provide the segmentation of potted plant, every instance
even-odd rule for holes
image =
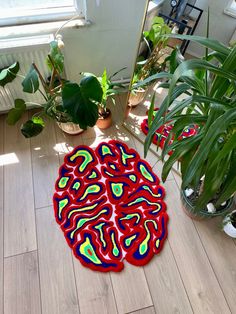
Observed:
[[[234,210],[225,217],[223,221],[223,229],[226,234],[233,238],[236,238],[236,210]]]
[[[102,92],[102,96],[101,101],[97,103],[98,105],[98,118],[96,124],[100,129],[106,129],[110,127],[112,123],[112,116],[111,111],[107,106],[107,102],[109,98],[111,99],[113,103],[115,103],[115,99],[113,96],[121,92],[121,91],[125,92],[125,87],[121,84],[112,82],[112,78],[119,73],[125,69],[127,67],[125,67],[116,72],[108,78],[106,69],[104,69],[102,76],[97,78],[101,86]],[[83,73],[86,77],[89,76],[94,76],[95,78],[95,75],[90,73]]]
[[[36,64],[32,64],[29,71],[22,82],[23,91],[27,93],[41,93],[44,99],[44,104],[36,104],[41,110],[35,114],[32,118],[24,123],[21,127],[22,134],[27,138],[38,135],[44,129],[44,120],[45,116],[55,119],[60,127],[66,132],[73,134],[78,133],[90,126],[94,126],[98,118],[98,105],[101,101],[103,92],[100,84],[96,77],[92,75],[88,76],[82,78],[79,84],[63,78],[64,62],[64,56],[59,47],[57,40],[50,43],[51,48],[46,60],[50,73],[49,78],[46,80],[41,73]],[[20,118],[26,109],[26,103],[21,99],[15,100],[15,108],[11,109],[8,114],[7,120],[9,124],[15,124]]]
[[[129,106],[134,107],[143,101],[145,97],[148,85],[136,87],[137,81],[144,80],[154,74],[160,72],[164,70],[166,64],[165,60],[166,54],[165,47],[166,49],[168,43],[168,39],[162,35],[170,34],[171,30],[162,17],[155,16],[152,22],[151,29],[143,32],[143,39],[147,46],[149,53],[148,59],[144,59],[143,56],[139,56],[136,64],[131,86],[131,90],[129,98]]]
[[[164,163],[162,174],[163,181],[165,181],[173,165],[178,161],[182,176],[181,197],[185,211],[192,217],[199,218],[221,215],[230,210],[233,205],[233,196],[236,190],[236,91],[235,87],[236,79],[236,46],[231,48],[213,39],[195,36],[181,35],[175,35],[176,38],[191,40],[203,45],[207,48],[205,57],[201,59],[195,59],[184,61],[178,65],[173,74],[169,73],[170,77],[169,81],[164,83],[163,87],[168,88],[168,95],[163,101],[159,110],[155,113],[152,105],[150,116],[155,115],[154,119],[150,123],[149,132],[145,142],[145,156],[156,130],[170,120],[173,126],[162,152],[162,159]],[[199,130],[195,136],[179,140],[179,136],[183,130],[192,125],[197,126]],[[168,156],[169,151],[173,151],[172,155]],[[178,97],[183,99],[177,102]],[[208,53],[209,48],[212,52]]]

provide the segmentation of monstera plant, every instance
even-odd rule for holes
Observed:
[[[83,77],[79,83],[73,82],[63,78],[64,64],[64,56],[59,47],[57,41],[53,41],[50,45],[51,49],[47,57],[46,62],[50,72],[48,79],[45,79],[39,70],[36,64],[32,64],[29,71],[22,82],[23,90],[24,92],[32,94],[37,92],[43,96],[44,102],[41,104],[36,104],[41,110],[35,114],[32,118],[24,123],[21,128],[22,134],[26,137],[30,137],[38,135],[44,129],[44,121],[46,116],[50,117],[61,123],[71,122],[78,125],[83,129],[94,126],[98,118],[98,105],[102,99],[103,92],[100,84],[96,77],[92,75]],[[21,99],[17,99],[15,102],[15,107],[11,109],[8,115],[7,120],[9,124],[15,124],[21,117],[26,109],[26,103]]]
[[[182,176],[182,188],[181,195],[184,207],[190,215],[199,217],[220,215],[232,207],[233,199],[236,189],[236,46],[230,48],[213,39],[195,36],[182,35],[175,35],[174,37],[193,41],[206,47],[206,55],[201,59],[195,59],[184,61],[178,65],[173,73],[161,74],[169,79],[161,85],[168,90],[168,94],[160,106],[159,111],[154,111],[153,106],[148,114],[154,118],[149,120],[150,124],[149,132],[145,142],[145,153],[146,155],[156,130],[164,124],[172,124],[173,127],[163,149],[162,156],[164,163],[162,178],[164,182],[175,163],[179,163]],[[190,126],[197,128],[197,135],[179,140],[180,133]]]

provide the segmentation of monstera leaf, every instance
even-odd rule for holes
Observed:
[[[30,68],[30,69],[25,78],[22,82],[23,90],[24,92],[31,93],[35,93],[39,88],[39,83],[38,74],[32,64]]]
[[[88,125],[90,127],[94,126],[98,118],[98,108],[97,104],[101,102],[103,93],[101,86],[99,82],[96,77],[92,76],[85,76],[81,81],[79,86],[77,83],[68,82],[63,86],[62,93],[63,107],[71,115],[73,123],[79,124],[80,128],[86,129]]]
[[[17,61],[10,66],[0,71],[0,86],[4,86],[3,87],[8,83],[14,80],[15,77],[19,70],[19,64]]]
[[[23,137],[30,138],[36,136],[41,133],[44,127],[44,121],[39,117],[33,117],[32,119],[25,122],[21,127],[21,133],[25,136]]]
[[[7,123],[10,125],[14,125],[22,116],[26,109],[26,105],[24,100],[20,99],[15,99],[14,104],[15,102],[15,107],[11,109],[8,113],[7,118]]]

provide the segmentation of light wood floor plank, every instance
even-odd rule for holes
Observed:
[[[38,209],[36,214],[38,242],[39,263],[40,275],[42,306],[42,314],[60,314],[64,313],[69,314],[78,314],[79,312],[78,302],[72,260],[71,251],[67,244],[62,232],[57,225],[54,216],[52,207]]]
[[[82,134],[76,135],[69,135],[65,133],[55,124],[54,127],[55,127],[56,139],[56,146],[55,148],[56,150],[59,155],[59,161],[60,165],[62,164],[64,160],[64,156],[71,151],[77,146],[82,145],[84,144],[82,136]],[[87,132],[89,131],[84,131]]]
[[[205,249],[215,273],[222,288],[224,292],[225,297],[231,309],[232,313],[236,313],[236,299],[235,301],[236,293],[236,247],[231,238],[230,238],[220,229],[221,227],[222,219],[213,219],[199,222],[196,221],[194,222],[204,245]]]
[[[3,190],[4,192],[3,185],[3,165],[0,164],[0,313],[3,313],[3,258],[4,254],[3,247],[4,249],[3,234],[3,226],[4,228],[3,219],[3,205],[4,207],[3,198]],[[0,156],[4,155],[3,154],[3,119],[5,119],[5,117],[4,116],[0,116]]]
[[[110,276],[107,272],[106,274],[92,271],[84,267],[80,264],[79,260],[74,257],[73,260],[74,261],[75,275],[77,284],[79,301],[80,311],[81,314],[104,314],[117,313],[115,300],[113,294],[112,286]]]
[[[168,238],[172,249],[189,298],[194,312],[197,313],[211,313],[218,314],[225,313],[230,313],[230,311],[216,277],[211,266],[192,221],[184,214],[181,208],[181,203],[179,197],[179,189],[174,181],[167,181],[165,185],[167,195],[166,199],[170,218],[169,227],[169,236]]]
[[[39,208],[48,206],[52,205],[52,197],[54,190],[55,181],[57,177],[58,170],[59,164],[58,158],[58,154],[55,149],[56,141],[55,133],[54,128],[54,121],[50,120],[51,121],[45,121],[45,128],[41,134],[35,137],[31,138],[32,165],[33,169],[33,180],[34,186],[35,204],[35,208]]]
[[[111,275],[114,292],[119,314],[120,313],[125,313],[130,312],[151,306],[153,305],[149,290],[143,269],[142,267],[136,267],[125,262],[125,266],[123,271],[119,273],[112,273]]]
[[[177,267],[172,253],[169,244],[167,240],[162,251],[159,255],[154,256],[152,260],[144,268],[148,283],[151,293],[153,302],[156,310],[156,313],[160,314],[185,313],[185,314],[192,313],[192,309],[189,301]]]
[[[129,314],[154,314],[156,313],[154,307],[148,307],[134,312],[130,312]]]
[[[4,265],[4,314],[40,314],[41,312],[40,297],[39,282],[38,263],[37,258],[37,254],[35,251],[7,258],[5,258]]]
[[[34,202],[31,159],[30,148],[30,144],[29,140],[24,138],[20,131],[20,126],[22,122],[27,120],[28,116],[27,114],[14,126],[8,126],[5,121],[4,140],[4,154],[10,154],[6,160],[13,162],[4,166],[4,253],[5,257],[26,252],[31,251],[36,249],[36,240],[35,221]]]

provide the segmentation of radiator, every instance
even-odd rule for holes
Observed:
[[[42,74],[46,79],[48,76],[48,70],[46,65],[45,60],[50,48],[49,44],[53,39],[53,35],[51,34],[49,35],[43,35],[32,37],[23,38],[19,38],[12,40],[0,40],[0,69],[10,65],[11,64],[16,61],[18,61],[20,65],[20,69],[19,74],[25,76],[28,71],[33,61],[36,64]],[[43,98],[39,92],[32,94],[25,93],[22,91],[22,87],[21,83],[23,79],[22,77],[17,77],[13,82],[6,84],[4,88],[0,86],[0,112],[5,112],[10,110],[14,105],[14,99],[18,98],[22,98],[27,102],[39,103],[43,103]],[[31,104],[27,104],[27,107],[29,108],[35,107]]]

